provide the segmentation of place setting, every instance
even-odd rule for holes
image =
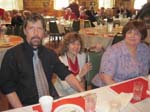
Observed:
[[[99,112],[97,111],[96,110],[97,97],[96,93],[90,93],[86,94],[82,96],[70,98],[63,98],[59,100],[53,101],[53,98],[50,96],[43,96],[40,98],[39,99],[39,105],[36,105],[32,107],[33,111],[36,112]]]

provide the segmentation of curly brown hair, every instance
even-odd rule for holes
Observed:
[[[124,39],[126,34],[129,30],[135,29],[139,31],[141,35],[141,40],[144,40],[147,36],[147,30],[145,22],[144,22],[140,20],[132,20],[128,22],[123,28],[122,32]]]
[[[68,47],[70,43],[72,43],[76,41],[79,41],[81,46],[80,52],[78,53],[81,53],[83,49],[83,43],[81,37],[81,35],[79,33],[75,32],[71,32],[67,33],[64,37],[64,38],[62,42],[62,46],[61,53],[59,54],[63,55],[68,51]]]

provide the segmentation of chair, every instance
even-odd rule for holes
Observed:
[[[122,41],[124,38],[122,34],[123,33],[119,33],[115,35],[113,40],[112,45],[117,43],[118,42]]]
[[[59,47],[59,44],[62,39],[63,39],[64,33],[60,33],[58,29],[58,27],[56,21],[50,21],[49,24],[49,31],[50,29],[49,34],[49,47],[55,49]]]
[[[49,44],[50,46],[48,47],[54,48],[58,48],[59,46],[60,41],[63,39],[63,35],[62,35],[59,33],[50,33],[49,36]]]
[[[91,85],[91,81],[93,78],[99,71],[101,59],[104,52],[104,50],[99,51],[101,52],[93,52],[91,51],[88,53],[90,61],[92,65],[92,70],[88,73],[86,77],[87,83],[87,85]]]
[[[72,30],[76,32],[79,32],[80,28],[80,21],[78,20],[74,20],[72,24]]]
[[[84,20],[84,28],[92,27],[91,26],[91,24],[89,20]]]
[[[49,24],[49,29],[51,33],[59,33],[59,31],[56,21],[50,21]]]
[[[13,35],[14,33],[14,28],[11,24],[7,24],[6,26],[7,30],[6,31],[6,35]]]
[[[25,39],[25,35],[23,29],[23,25],[16,25],[15,27],[14,25],[14,29],[13,32],[14,30],[14,35],[17,35],[23,38],[24,39]]]

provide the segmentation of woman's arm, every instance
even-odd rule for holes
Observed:
[[[71,75],[68,75],[65,79],[69,84],[71,87],[80,92],[84,91],[84,90],[77,79],[76,78],[73,74],[69,74]]]
[[[111,75],[106,74],[102,74],[100,75],[99,75],[101,80],[107,85],[109,85],[115,83],[117,83],[113,80],[113,76]]]

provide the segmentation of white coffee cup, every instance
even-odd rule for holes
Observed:
[[[52,108],[53,101],[53,97],[49,96],[43,96],[39,98],[39,102],[41,106],[43,112],[51,112]]]

